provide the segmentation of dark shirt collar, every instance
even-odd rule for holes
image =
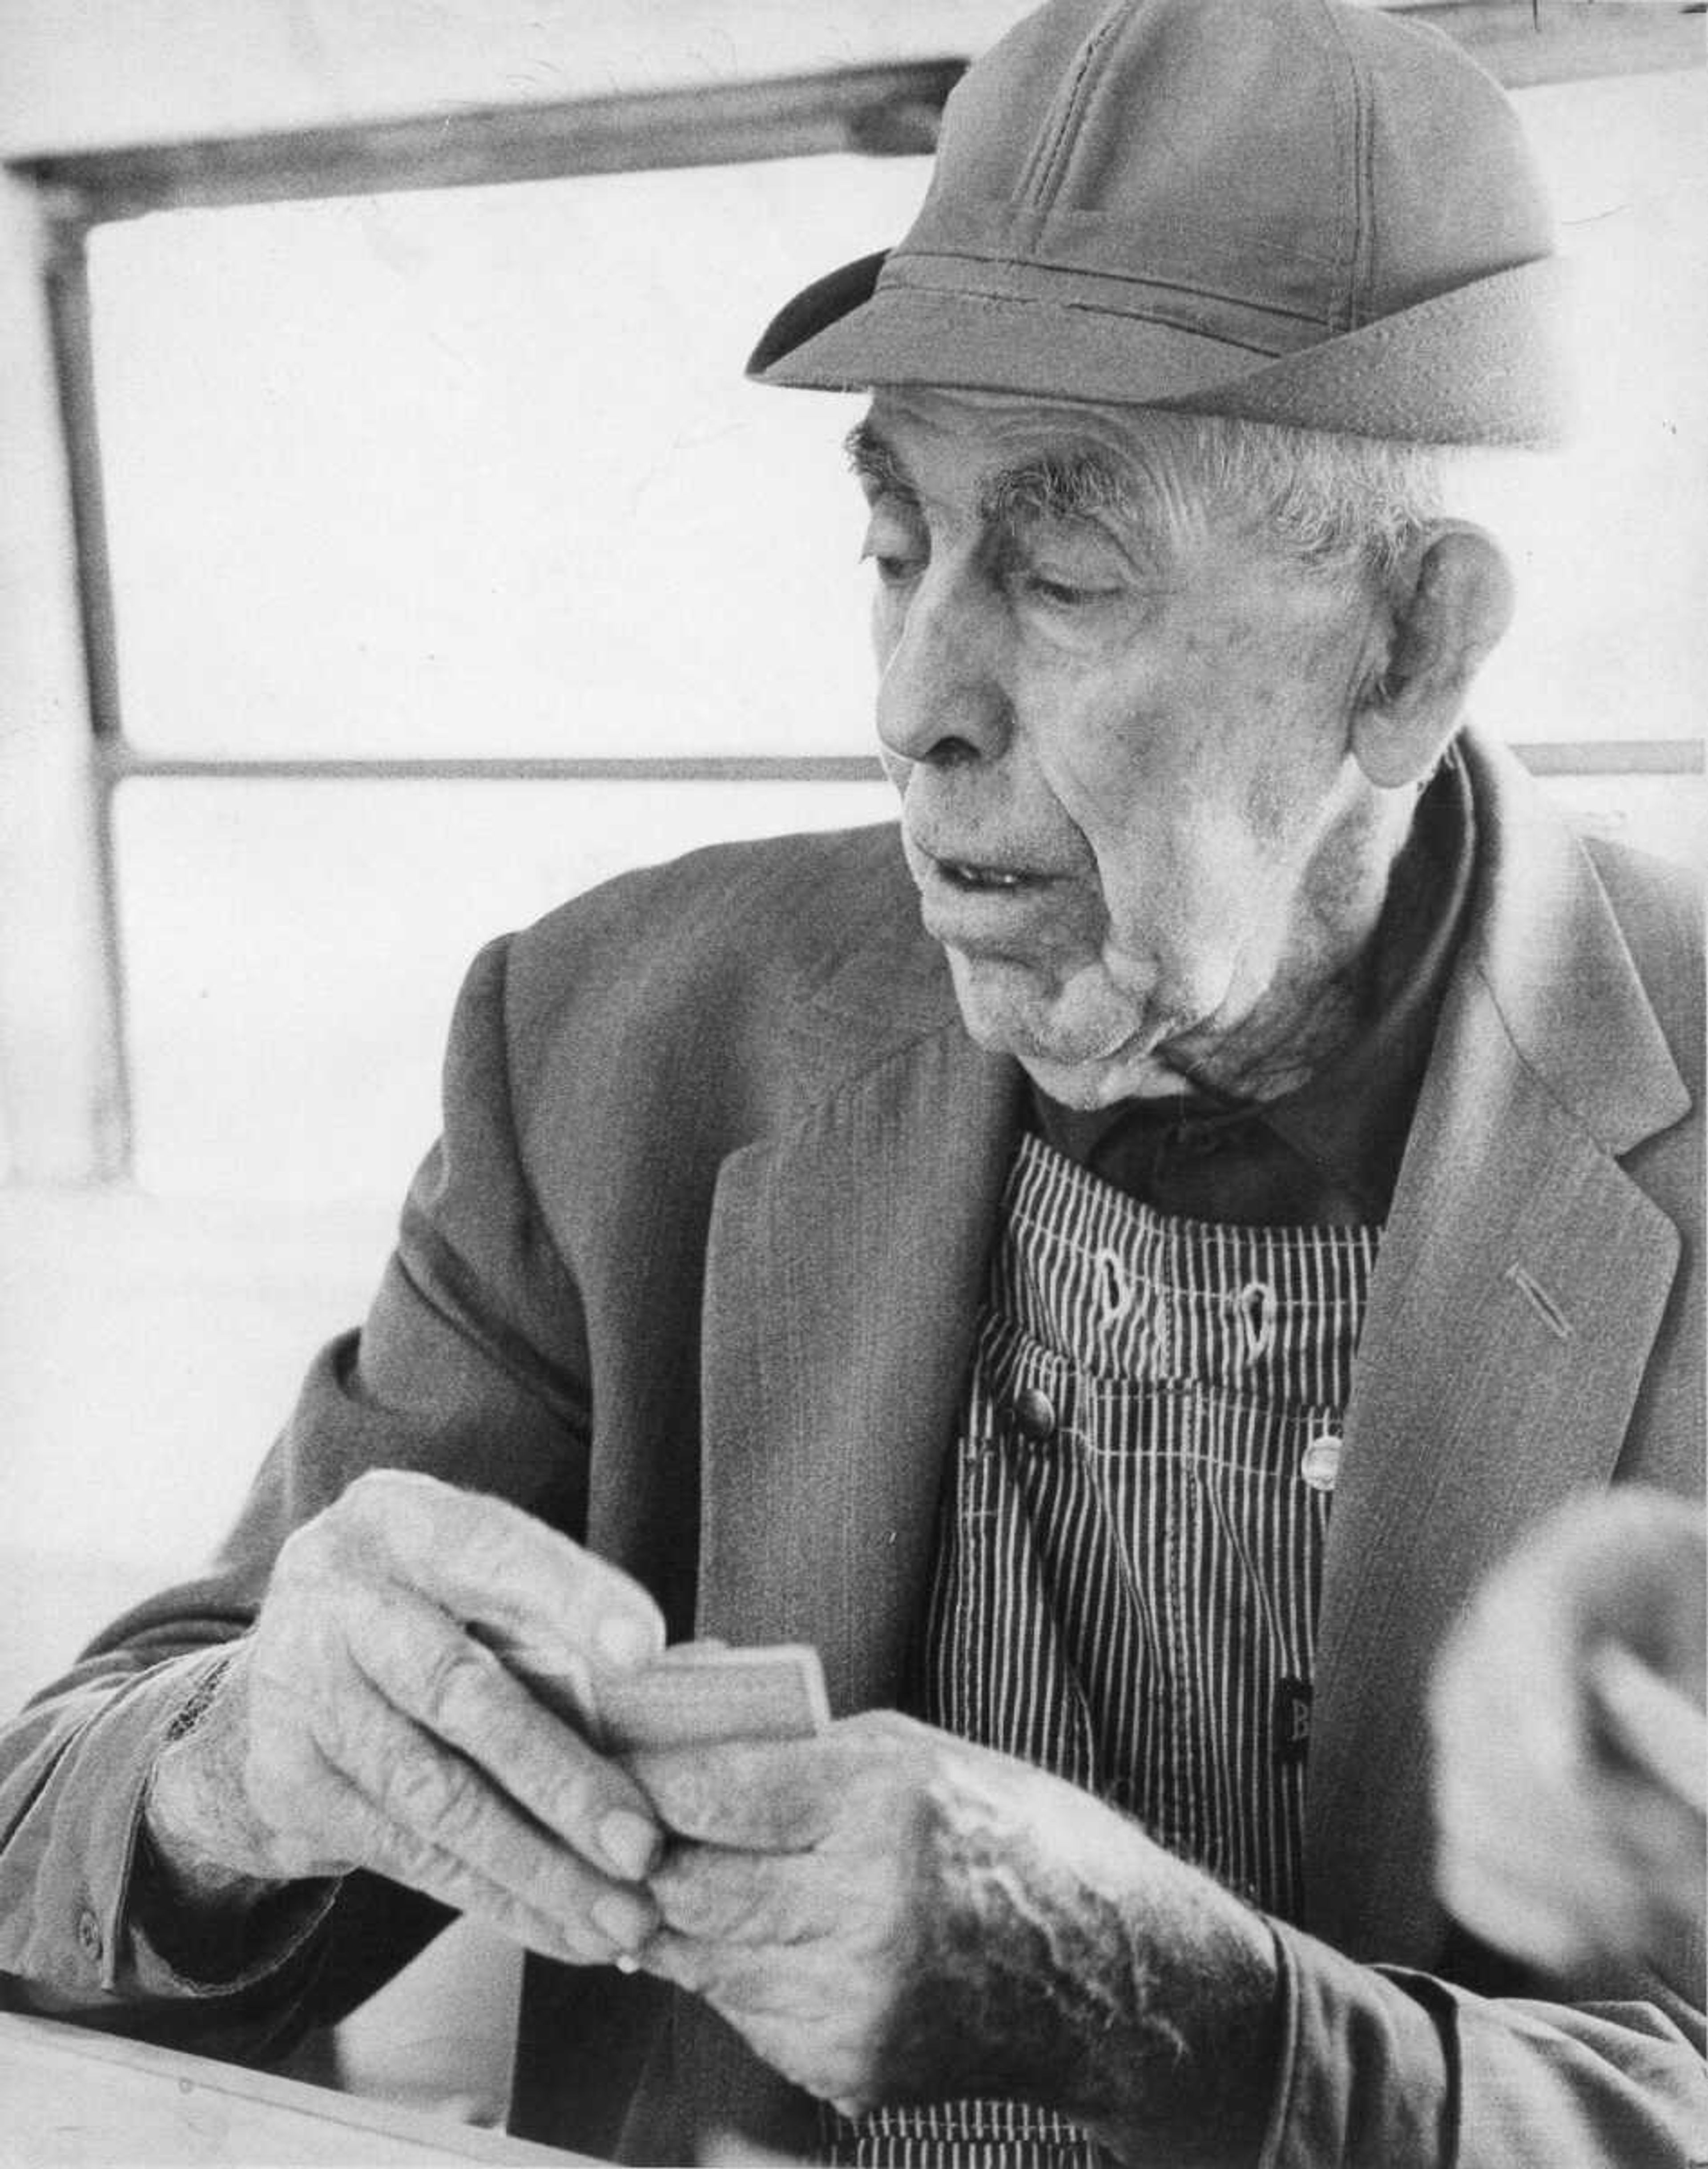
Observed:
[[[1264,1102],[1241,1101],[1184,1085],[1179,1098],[1124,1101],[1087,1114],[1067,1109],[1033,1090],[1038,1126],[1048,1143],[1083,1164],[1110,1162],[1102,1170],[1118,1181],[1124,1132],[1169,1132],[1189,1148],[1225,1129],[1224,1149],[1236,1146],[1240,1128],[1259,1125],[1314,1171],[1326,1190],[1347,1193],[1365,1217],[1378,1220],[1386,1212],[1453,959],[1463,933],[1475,852],[1475,815],[1465,765],[1452,751],[1420,801],[1410,836],[1397,860],[1365,974],[1365,1026],[1321,1071],[1285,1096]]]

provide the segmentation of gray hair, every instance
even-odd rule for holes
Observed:
[[[1207,415],[1180,416],[1195,470],[1212,493],[1249,506],[1287,552],[1331,578],[1366,572],[1386,578],[1397,569],[1413,541],[1443,510],[1443,455],[1438,447]]]

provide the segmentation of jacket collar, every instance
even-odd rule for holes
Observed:
[[[1470,734],[1461,742],[1476,797],[1488,829],[1461,973],[1480,978],[1519,1059],[1604,1153],[1618,1156],[1685,1117],[1693,1105],[1611,909],[1584,848],[1505,750]]]

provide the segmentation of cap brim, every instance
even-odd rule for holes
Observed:
[[[793,387],[844,390],[917,384],[1161,408],[1402,441],[1541,447],[1560,444],[1570,432],[1570,407],[1563,360],[1564,269],[1557,258],[1518,265],[1280,358],[1147,317],[1040,299],[881,281],[884,254],[850,263],[803,290],[774,321],[747,365],[758,381]]]

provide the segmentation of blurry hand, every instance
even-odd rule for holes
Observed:
[[[657,1923],[656,1909],[640,1881],[657,1861],[661,1836],[647,1799],[624,1770],[595,1753],[577,1731],[572,1683],[646,1663],[663,1644],[663,1623],[650,1596],[630,1579],[513,1506],[415,1474],[389,1471],[366,1474],[282,1548],[264,1604],[200,1721],[157,1761],[146,1809],[148,1836],[178,1890],[208,1905],[237,1905],[281,1882],[369,1868],[480,1917],[519,1943],[570,1962],[602,1962],[636,1948]],[[547,1708],[495,1651],[514,1646],[547,1663],[563,1709]]]
[[[1600,1952],[1646,1958],[1670,1972],[1668,1957],[1703,1920],[1705,1862],[1705,1634],[1708,1634],[1708,1555],[1701,1509],[1667,1495],[1631,1489],[1574,1504],[1543,1523],[1488,1582],[1440,1660],[1433,1691],[1440,1895],[1450,1909],[1481,1937],[1544,1967],[1564,1970]]]

